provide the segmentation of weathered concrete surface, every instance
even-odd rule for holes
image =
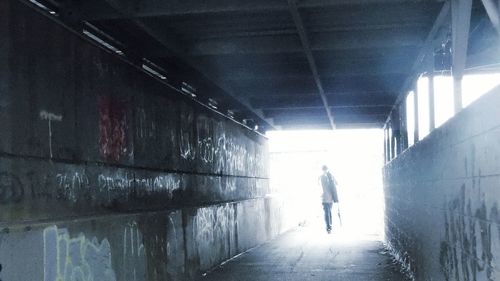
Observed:
[[[268,191],[267,139],[202,106],[117,57],[97,47],[19,1],[0,1],[0,132],[0,280],[42,280],[46,281],[85,280],[178,280],[191,279],[219,263],[284,231],[276,221],[282,216],[273,209],[279,209],[282,202],[265,197]]]
[[[290,281],[314,281],[318,280],[361,281],[403,281],[404,277],[400,274],[389,255],[385,251],[382,243],[378,241],[362,241],[354,240],[348,241],[339,238],[338,234],[326,235],[321,228],[313,229],[306,228],[287,233],[279,238],[252,250],[238,257],[213,271],[198,281],[224,281],[228,280],[253,281],[283,280]]]
[[[180,211],[144,214],[112,216],[44,224],[17,225],[5,230],[0,235],[0,260],[2,267],[0,274],[3,280],[43,280],[47,281],[70,280],[170,280],[181,280],[184,275],[184,246],[182,224],[182,217]]]
[[[406,265],[418,280],[500,280],[500,219],[498,207],[500,200],[500,115],[497,108],[500,103],[500,89],[498,88],[484,96],[420,142],[399,156],[385,167],[384,175],[386,202],[386,237],[394,252]]]

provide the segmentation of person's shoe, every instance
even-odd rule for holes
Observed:
[[[330,234],[331,233],[331,229],[327,229],[327,233]]]

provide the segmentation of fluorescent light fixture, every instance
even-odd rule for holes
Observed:
[[[85,27],[82,32],[85,35],[91,39],[95,42],[107,49],[119,55],[123,55],[125,53],[116,47],[111,43],[107,42],[106,39],[101,38],[101,37],[105,37],[110,41],[114,41],[111,36],[108,35],[95,26],[87,22],[85,22]]]
[[[196,88],[195,88],[186,82],[182,82],[181,87],[181,91],[189,95],[193,98],[195,98],[197,97],[196,92]]]
[[[147,65],[146,64],[142,64],[142,66],[143,70],[144,70],[153,75],[163,80],[166,80],[166,76],[163,75],[157,71],[153,69]]]
[[[43,10],[51,14],[52,15],[57,15],[57,13],[44,4],[36,0],[30,0],[30,2],[38,7]]]
[[[219,108],[217,107],[218,105],[217,101],[211,98],[209,98],[208,104],[211,108],[215,109]]]

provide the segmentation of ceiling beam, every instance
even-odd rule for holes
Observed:
[[[257,30],[251,31],[238,29],[234,30],[228,30],[221,33],[220,30],[220,26],[208,26],[200,30],[196,28],[186,30],[188,34],[185,36],[194,37],[199,40],[226,39],[234,38],[249,37],[277,36],[284,35],[293,35],[297,32],[295,28],[290,28],[284,27],[281,29]],[[382,24],[370,24],[362,23],[333,26],[313,27],[309,28],[309,33],[331,33],[338,32],[367,31],[371,30],[374,31],[384,31],[382,30],[390,31],[395,29],[402,30],[413,29],[411,30],[428,28],[429,24],[420,21],[418,22],[414,22],[404,23],[398,22]]]
[[[343,114],[341,115],[337,115],[336,117],[339,123],[383,123],[385,119],[386,114]],[[325,124],[325,123],[330,125],[327,118],[322,118],[321,115],[317,115],[313,116],[309,115],[303,115],[305,116],[289,117],[279,117],[275,118],[275,122],[279,125],[282,126],[298,124]]]
[[[326,123],[324,124],[284,124],[280,126],[284,130],[313,130],[328,129],[330,124]],[[363,129],[374,128],[382,128],[384,123],[378,122],[375,123],[338,123],[338,129],[355,129],[359,128]]]
[[[422,45],[424,35],[417,32],[410,32],[410,30],[393,30],[389,32],[380,31],[364,32],[321,33],[312,35],[309,44],[311,51],[322,51],[359,49],[368,48],[379,48],[412,47]],[[296,53],[302,50],[302,45],[300,39],[296,35],[290,34],[289,35],[254,37],[248,37],[225,39],[218,39],[202,40],[194,42],[188,52],[190,56],[225,55],[238,54],[261,54]]]
[[[222,80],[225,81],[235,82],[242,81],[264,81],[287,80],[303,80],[310,79],[311,71],[307,71],[301,67],[297,68],[282,68],[281,72],[277,67],[276,71],[254,69],[250,70],[246,69],[231,69],[229,73],[222,73]],[[367,67],[367,69],[354,66],[342,68],[334,68],[318,69],[321,78],[334,78],[342,80],[349,79],[364,79],[361,77],[365,77],[368,79],[373,79],[399,76],[409,74],[409,70],[404,67],[388,68],[390,67],[381,67],[377,65],[372,65],[375,67]]]
[[[485,8],[489,18],[496,31],[499,36],[500,34],[500,9],[499,4],[492,0],[482,0],[482,2]]]
[[[332,107],[335,111],[335,115],[338,116],[348,114],[379,114],[384,115],[389,113],[392,107],[393,106],[367,106],[363,107],[353,106],[348,107]],[[291,116],[306,116],[308,115],[313,116],[321,112],[320,108],[314,107],[309,108],[300,108],[278,109],[263,109],[264,113],[267,118],[271,118]]]
[[[250,102],[254,108],[267,109],[293,108],[296,107],[324,107],[320,99],[317,95],[313,95],[313,93],[305,93],[300,95],[266,95],[249,97]],[[351,93],[346,93],[328,96],[329,101],[335,102],[335,105],[330,107],[334,109],[338,106],[340,107],[344,106],[355,106],[359,105],[362,106],[379,105],[383,106],[388,105],[392,106],[395,100],[396,93],[383,93],[375,92],[371,93],[353,92]]]
[[[308,36],[305,29],[302,19],[300,15],[296,4],[296,0],[288,0],[289,9],[298,32],[303,49],[308,61],[313,77],[315,83],[319,94],[323,104],[332,129],[335,129],[335,124],[333,116],[326,97],[318,71],[315,60],[313,56]]]
[[[211,13],[255,12],[282,11],[288,10],[288,6],[285,1],[279,0],[255,0],[251,1],[243,0],[213,0],[209,1],[189,0],[171,0],[167,1],[151,0],[135,1],[137,0],[105,0],[108,1],[113,1],[113,5],[117,5],[123,8],[123,13],[100,9],[99,6],[89,6],[85,12],[94,19],[111,19],[127,17],[143,18],[147,17],[195,15]],[[333,7],[337,6],[350,5],[383,4],[395,4],[408,3],[408,0],[302,0],[296,4],[301,8]],[[440,2],[439,0],[417,0],[411,2],[425,2],[429,3]]]

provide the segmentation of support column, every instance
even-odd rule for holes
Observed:
[[[390,158],[391,160],[395,158],[395,150],[394,133],[393,129],[392,118],[389,124],[389,131],[390,149]]]
[[[418,95],[418,91],[416,85],[414,88],[414,144],[418,142],[419,140],[419,114]]]
[[[388,135],[387,124],[388,124],[387,122],[384,128],[384,157],[385,163],[387,163],[389,162],[388,149]]]
[[[452,73],[454,80],[454,104],[455,114],[459,112],[462,108],[462,79],[466,63],[468,44],[468,40],[470,25],[470,21],[472,5],[472,0],[451,0],[452,22],[452,46],[453,50],[452,57]]]
[[[407,149],[408,147],[408,134],[407,123],[406,102],[402,102],[399,106],[400,129],[401,141],[400,139],[401,152]]]
[[[391,120],[393,120],[393,139],[395,143],[395,156],[399,155],[403,150],[402,146],[401,145],[402,140],[401,127],[401,120],[400,115],[399,106],[396,106],[392,114]]]
[[[435,128],[435,102],[434,83],[434,74],[431,72],[429,72],[428,80],[429,104],[429,127],[431,133]]]
[[[461,111],[462,107],[463,109],[462,98],[462,77],[458,77],[454,76],[453,79],[454,102],[454,113],[456,114]]]

